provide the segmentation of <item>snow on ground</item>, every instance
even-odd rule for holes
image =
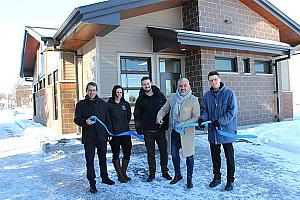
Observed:
[[[168,181],[161,177],[159,165],[159,160],[157,156],[157,171],[155,180],[150,183],[145,182],[148,171],[144,142],[134,140],[131,159],[127,174],[133,179],[128,183],[119,183],[111,161],[112,154],[110,148],[107,155],[109,176],[117,183],[112,186],[102,184],[99,178],[99,169],[96,163],[98,193],[94,195],[88,192],[88,183],[85,177],[86,172],[83,147],[77,139],[78,135],[69,135],[65,140],[63,136],[29,120],[24,120],[25,115],[11,113],[11,111],[0,111],[0,199],[81,199],[180,199],[298,199],[300,195],[300,184],[299,180],[300,174],[300,112],[297,111],[294,121],[286,121],[278,123],[263,124],[256,127],[240,130],[238,134],[252,134],[257,135],[258,139],[244,140],[238,140],[234,143],[236,164],[235,187],[233,191],[227,193],[223,190],[226,183],[226,169],[225,158],[222,152],[222,184],[213,189],[208,188],[208,184],[212,177],[212,167],[207,139],[207,135],[199,131],[196,137],[196,146],[195,163],[193,179],[194,188],[190,190],[185,188],[186,178],[185,161],[180,162],[184,179],[175,185],[170,185]],[[170,156],[169,163],[170,174],[174,175],[172,163]],[[41,144],[44,144],[45,151],[41,151]]]

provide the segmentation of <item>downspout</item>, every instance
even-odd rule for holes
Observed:
[[[81,56],[83,55],[78,55],[76,51],[75,53],[74,59],[75,65],[75,71],[76,87],[76,102],[80,101],[79,100],[79,82],[78,67],[78,59],[83,57]]]
[[[280,122],[280,99],[279,94],[280,96],[279,91],[279,85],[278,80],[279,82],[278,67],[278,62],[279,62],[290,59],[291,57],[291,49],[290,51],[289,49],[288,54],[286,57],[280,58],[276,60],[275,61],[275,80],[276,84],[275,82],[276,92],[275,90],[276,94],[276,101],[277,99],[276,103],[277,107],[276,105],[276,110],[277,122]]]

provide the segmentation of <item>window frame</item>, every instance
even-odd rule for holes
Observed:
[[[237,57],[225,56],[215,56],[215,70],[219,72],[231,72],[235,73],[238,72],[237,61]],[[230,66],[230,68],[231,70],[218,69],[217,66],[217,60],[225,60],[229,61],[228,60],[232,62],[230,63],[234,64]]]
[[[255,60],[254,61],[254,65],[255,73],[258,74],[272,74],[272,61],[270,60],[265,60],[257,59]],[[257,68],[257,63],[264,63],[262,64],[266,63],[268,64],[267,69],[268,69],[266,72],[266,68],[264,65],[264,70],[262,71],[258,71]]]

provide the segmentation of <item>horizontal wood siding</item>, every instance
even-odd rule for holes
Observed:
[[[118,83],[118,64],[117,53],[149,53],[149,55],[152,55],[152,38],[147,30],[147,26],[155,26],[177,28],[182,28],[182,24],[181,7],[173,8],[144,15],[127,19],[121,21],[121,25],[116,29],[112,32],[103,37],[97,37],[97,58],[99,59],[99,63],[100,67],[97,67],[97,79],[100,84],[100,96],[105,97],[109,97],[111,94],[111,90],[114,85]],[[157,71],[151,71],[155,75]]]

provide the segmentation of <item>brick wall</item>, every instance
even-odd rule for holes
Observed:
[[[206,91],[210,88],[207,79],[207,75],[210,71],[215,70],[215,56],[225,56],[232,56],[237,58],[237,62],[238,72],[234,73],[221,73],[221,79],[225,86],[232,88],[235,92],[237,96],[238,100],[238,119],[239,125],[258,124],[258,123],[271,122],[276,121],[276,97],[274,93],[275,89],[275,76],[272,74],[255,74],[254,60],[259,58],[262,59],[272,60],[271,56],[263,55],[259,55],[248,53],[236,51],[227,51],[215,49],[201,49],[202,76],[202,82],[204,91]],[[250,59],[250,69],[251,73],[247,74],[243,73],[243,59],[248,58]]]
[[[188,2],[187,1],[184,5],[183,3],[182,9],[183,25],[183,29],[188,30],[199,31],[199,19],[198,4],[198,0],[192,0]]]
[[[293,93],[291,92],[283,92],[281,95],[281,100],[282,98],[281,105],[281,117],[286,118],[284,119],[289,119],[293,118]]]
[[[77,132],[77,128],[73,121],[74,119],[75,106],[76,96],[76,84],[73,82],[60,82],[59,85],[60,100],[59,104],[60,110],[59,110],[61,122],[62,129],[62,133],[66,134],[67,133],[73,133]]]
[[[33,106],[31,105],[32,99],[32,90],[31,85],[23,85],[21,86],[17,86],[16,91],[16,105],[17,107],[30,108]]]
[[[265,19],[255,12],[238,0],[198,0],[199,18],[199,30],[202,32],[207,32],[224,34],[244,36],[250,37],[270,40],[279,41],[279,30],[273,25]]]

